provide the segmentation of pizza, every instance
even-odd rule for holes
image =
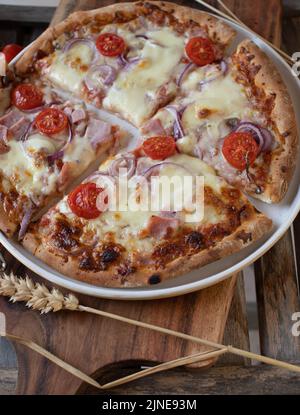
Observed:
[[[287,89],[273,63],[251,40],[243,40],[232,53],[235,31],[224,22],[207,13],[166,2],[148,2],[117,4],[92,11],[76,12],[63,22],[45,31],[25,52],[1,80],[0,97],[0,227],[9,237],[18,234],[24,246],[36,256],[65,275],[98,285],[128,287],[156,284],[236,252],[266,234],[272,228],[272,222],[251,204],[248,195],[268,203],[277,203],[284,198],[294,170],[298,143],[294,111]],[[165,178],[174,181],[168,206],[160,203],[166,192],[159,187],[152,189],[154,181]],[[135,205],[111,206],[112,201],[123,192]],[[179,208],[182,191],[190,192],[190,205]],[[155,203],[142,210],[145,188]],[[133,142],[127,130],[128,122],[134,129],[139,140]],[[92,164],[97,162],[100,168],[89,174]],[[134,149],[127,148],[128,142],[134,143]],[[12,50],[6,50],[6,56],[11,56]],[[79,185],[77,179],[84,176]]]

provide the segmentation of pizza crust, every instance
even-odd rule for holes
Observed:
[[[281,150],[279,154],[275,151],[271,161],[268,179],[264,193],[260,195],[253,194],[254,197],[268,203],[276,203],[283,199],[286,193],[294,171],[297,156],[298,146],[298,139],[296,121],[292,102],[286,86],[283,81],[279,72],[274,64],[260,48],[252,41],[247,39],[240,43],[237,49],[236,55],[237,59],[250,74],[252,73],[252,81],[257,88],[264,93],[265,97],[273,100],[273,106],[270,115],[271,120],[274,124],[278,132],[278,137],[274,137],[280,141]]]
[[[161,282],[166,280],[186,273],[193,269],[203,266],[227,256],[244,248],[267,233],[272,228],[272,221],[260,213],[254,213],[251,217],[247,219],[230,235],[224,238],[213,247],[199,252],[191,256],[180,256],[162,268],[155,269],[147,268],[147,270],[138,270],[124,279],[120,276],[114,276],[113,267],[106,271],[100,271],[96,272],[80,270],[78,260],[75,256],[70,256],[66,259],[47,249],[47,244],[35,237],[34,233],[27,233],[23,241],[24,247],[33,254],[47,264],[65,275],[78,280],[96,285],[111,287],[126,287],[149,286],[149,278],[154,275],[158,275]]]
[[[32,68],[33,56],[38,58],[38,54],[50,54],[53,50],[52,42],[64,33],[72,31],[76,28],[89,23],[93,20],[103,25],[111,23],[120,18],[120,13],[128,21],[144,13],[147,8],[151,10],[162,10],[173,15],[179,22],[186,23],[193,21],[207,28],[208,33],[211,38],[216,41],[224,48],[229,44],[235,35],[236,31],[217,18],[205,12],[168,2],[153,1],[142,2],[118,3],[98,9],[87,11],[79,11],[71,14],[67,19],[53,27],[49,27],[40,37],[35,40],[16,64],[15,67],[18,74],[23,75],[27,73]]]

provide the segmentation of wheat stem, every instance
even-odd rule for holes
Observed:
[[[124,377],[112,382],[110,382],[102,386],[103,389],[107,389],[118,386],[156,373],[168,370],[185,365],[187,365],[200,362],[201,361],[214,358],[226,353],[229,350],[226,348],[220,350],[209,352],[203,352],[180,358],[160,364],[150,368],[145,369],[141,371]]]
[[[118,380],[101,385],[87,375],[52,354],[38,345],[32,342],[10,334],[4,334],[9,338],[22,344],[34,350],[82,380],[98,388],[104,389],[130,382],[145,376],[175,367],[193,363],[215,357],[224,353],[230,353],[245,357],[292,371],[300,373],[300,367],[295,365],[233,347],[221,344],[162,327],[129,318],[97,309],[80,305],[78,299],[72,294],[65,295],[56,288],[48,289],[44,284],[36,283],[27,276],[24,278],[18,278],[13,273],[0,275],[0,295],[10,297],[10,301],[15,302],[21,301],[26,302],[26,306],[42,313],[56,312],[62,310],[86,312],[90,313],[140,327],[153,330],[161,333],[173,336],[207,346],[216,350],[204,352],[173,360],[133,374]]]

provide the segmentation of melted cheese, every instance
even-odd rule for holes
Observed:
[[[235,82],[229,73],[224,79],[223,77],[203,86],[201,91],[197,92],[191,94],[190,100],[193,101],[184,112],[182,119],[185,127],[189,130],[194,129],[205,122],[212,128],[214,136],[219,132],[213,127],[217,127],[220,122],[229,117],[236,117],[241,118],[249,108],[249,103],[242,86]]]
[[[91,146],[89,137],[85,136],[83,137],[75,136],[72,141],[65,150],[63,160],[65,162],[70,161],[74,161],[78,162],[82,166],[80,170],[83,170],[90,164],[91,160],[95,160],[95,150]]]
[[[160,210],[163,210],[163,205],[157,210],[152,209],[162,196],[162,187],[159,192],[154,192],[153,204],[149,204],[147,210],[141,210],[137,204],[135,208],[128,203],[122,204],[122,209],[108,210],[102,213],[98,218],[91,220],[82,220],[85,230],[84,234],[89,235],[91,231],[100,240],[105,241],[106,236],[113,233],[115,241],[125,246],[129,250],[146,250],[148,251],[153,249],[153,238],[149,237],[140,239],[140,232],[147,227],[149,220],[152,215],[159,215]],[[188,166],[189,172],[196,176],[204,176],[204,184],[211,187],[218,194],[224,183],[215,173],[213,169],[199,159],[182,154],[178,154],[165,160],[168,162],[177,163],[183,166]],[[197,226],[201,223],[215,223],[222,220],[223,216],[216,212],[212,206],[205,206],[204,212],[204,216],[201,221],[197,220],[197,223],[190,222],[192,217],[190,215],[187,225],[192,227]],[[186,170],[174,165],[166,165],[160,171],[160,177],[174,178],[176,176],[180,179],[191,176]],[[68,207],[67,196],[58,205],[58,210],[70,218],[77,218]],[[178,197],[182,195],[181,190],[184,185],[186,190],[186,181],[181,180],[180,189],[178,187],[171,189],[171,203],[174,203]],[[136,196],[136,190],[135,186],[128,186],[127,191],[129,201]],[[105,171],[113,159],[108,160],[99,169]],[[183,213],[179,213],[180,217],[183,222],[186,217]],[[157,162],[150,160],[150,165]],[[193,194],[193,187],[190,188],[191,194]],[[85,235],[81,239],[84,242]],[[195,215],[195,220],[199,217]],[[192,185],[194,182],[189,181]]]
[[[29,156],[22,145],[23,144],[12,139],[9,144],[10,148],[10,151],[4,154],[0,155],[0,168],[5,177],[12,179],[12,181],[16,186],[16,190],[21,194],[28,194],[32,193],[37,194],[46,193],[50,193],[53,189],[54,182],[53,177],[54,173],[50,173],[48,169],[44,165],[38,166],[34,163],[34,158]]]
[[[60,172],[55,168],[50,168],[47,161],[39,159],[38,162],[33,156],[40,151],[46,151],[47,154],[52,154],[63,146],[63,141],[58,141],[52,138],[36,133],[28,137],[25,143],[14,140],[10,140],[9,145],[10,149],[7,153],[0,155],[0,170],[5,177],[12,180],[18,192],[25,195],[32,194],[39,196],[52,194],[56,192],[57,182]],[[89,138],[75,135],[70,145],[66,149],[62,161],[67,162],[73,161],[77,163],[76,174],[80,175],[95,158],[95,150],[91,147]]]
[[[53,58],[53,62],[49,69],[48,68],[47,76],[54,84],[66,90],[72,91],[76,94],[80,93],[82,81],[92,60],[92,52],[89,46],[79,43],[73,46],[68,52],[56,52]]]
[[[182,55],[184,41],[168,29],[157,30],[146,34],[153,42],[149,40],[145,42],[140,54],[141,59],[137,64],[133,64],[130,68],[121,71],[118,77],[103,102],[104,107],[124,114],[126,118],[130,119],[134,124],[139,125],[150,115],[155,107],[154,99],[159,87],[170,81],[172,74]],[[169,87],[175,91],[175,84]]]

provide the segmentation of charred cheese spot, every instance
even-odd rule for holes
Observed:
[[[153,274],[150,278],[149,276],[148,282],[150,285],[154,285],[159,283],[161,282],[161,278],[159,274]]]
[[[185,237],[185,240],[187,244],[193,248],[198,249],[203,248],[204,246],[204,239],[203,235],[199,232],[195,231],[193,231]]]
[[[81,233],[80,228],[73,227],[67,222],[62,221],[58,221],[52,234],[52,242],[55,247],[62,250],[67,252],[79,246],[78,239]]]
[[[105,263],[109,263],[113,262],[119,257],[119,253],[116,249],[112,247],[107,247],[102,254],[101,259],[101,261]]]

